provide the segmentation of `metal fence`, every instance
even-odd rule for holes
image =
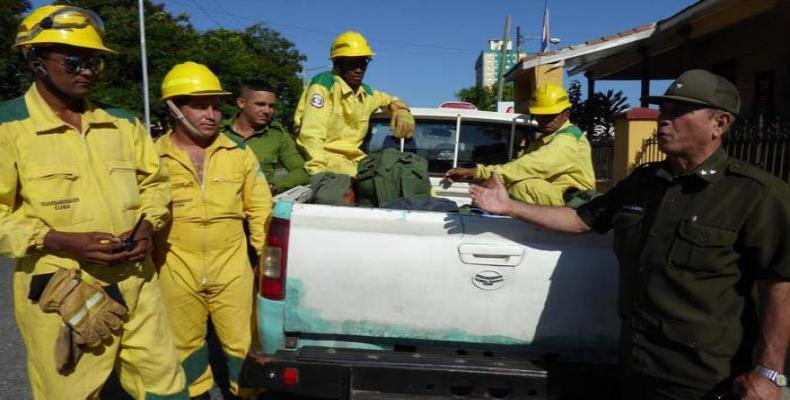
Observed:
[[[613,140],[608,142],[600,143],[595,143],[591,145],[592,159],[596,180],[601,181],[610,181],[613,175],[614,155],[614,144]]]
[[[790,124],[782,120],[771,124],[762,124],[740,123],[732,129],[725,141],[725,146],[729,154],[733,157],[753,164],[780,178],[784,181],[790,183]]]
[[[640,150],[635,156],[634,161],[629,167],[629,171],[638,166],[645,163],[659,161],[663,160],[665,158],[665,154],[660,151],[658,147],[656,136],[651,136],[651,137],[643,140]]]
[[[759,126],[745,122],[733,127],[725,139],[724,146],[730,156],[752,164],[778,177],[784,181],[790,183],[790,124],[779,122],[769,125]],[[643,141],[641,148],[629,169],[645,163],[663,160],[666,156],[659,150],[655,135]]]

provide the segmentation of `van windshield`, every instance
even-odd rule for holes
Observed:
[[[486,122],[466,121],[462,120],[457,167],[473,167],[477,164],[499,164],[507,162],[510,146],[511,124]],[[429,172],[440,174],[453,167],[456,122],[443,120],[422,120],[417,118],[414,136],[404,142],[404,150],[418,154],[428,160]],[[389,119],[371,119],[370,124],[370,133],[367,140],[362,149],[367,153],[384,148],[400,149],[400,140],[393,136],[389,126]],[[522,142],[527,136],[528,127],[516,125],[516,143]]]

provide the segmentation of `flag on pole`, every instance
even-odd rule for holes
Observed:
[[[544,3],[544,17],[543,24],[542,37],[541,52],[544,52],[548,50],[550,45],[550,41],[551,37],[550,38],[549,19],[549,10],[547,6],[547,0]]]

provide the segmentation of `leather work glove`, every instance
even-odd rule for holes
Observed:
[[[390,127],[396,138],[410,138],[414,132],[415,126],[415,121],[413,116],[409,110],[405,108],[398,108],[392,112]]]
[[[80,358],[83,352],[83,347],[75,341],[75,334],[73,330],[64,323],[61,326],[59,330],[55,345],[55,365],[58,372],[63,373],[69,370],[73,370]]]
[[[65,324],[71,331],[73,344],[91,347],[99,346],[103,340],[111,337],[113,332],[123,325],[123,318],[127,312],[127,307],[110,297],[100,285],[88,283],[83,280],[79,270],[61,269],[53,275],[40,297],[39,306],[44,312],[57,312],[63,319]],[[56,346],[56,348],[63,348],[67,346]]]

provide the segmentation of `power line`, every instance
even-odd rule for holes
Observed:
[[[234,18],[239,25],[244,25],[241,21],[241,19],[257,23],[263,23],[270,26],[279,26],[322,35],[326,37],[334,38],[338,32],[330,32],[286,23],[278,22],[273,23],[269,21],[253,18],[243,15],[232,13],[220,6],[220,12]],[[371,41],[408,47],[412,47],[457,52],[477,51],[480,49],[454,47],[397,41],[379,38],[375,36],[367,36]],[[190,1],[196,6],[216,24],[221,28],[222,26],[204,9],[194,0]],[[177,0],[166,0],[169,2],[180,4],[185,6],[190,4]],[[218,5],[218,1],[212,0]]]
[[[223,27],[213,16],[199,5],[196,0],[191,0],[192,3],[201,11],[212,21],[216,24],[218,28],[222,29]]]
[[[211,0],[222,12],[231,17],[235,20],[237,24],[242,25],[244,25],[237,17],[226,10],[219,1],[215,0]]]

